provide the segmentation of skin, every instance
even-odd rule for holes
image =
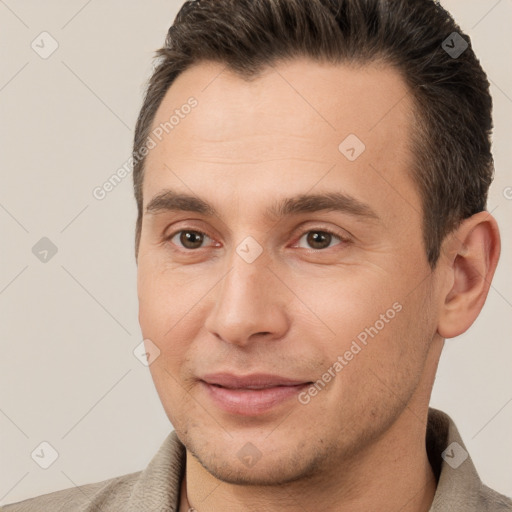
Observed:
[[[424,441],[429,400],[444,339],[459,335],[470,327],[484,304],[499,256],[500,242],[496,220],[486,211],[467,219],[444,241],[439,262],[432,273],[422,240],[420,195],[408,172],[414,159],[409,147],[413,101],[402,78],[394,69],[377,63],[361,66],[320,64],[303,58],[268,67],[255,81],[246,82],[217,63],[203,62],[183,72],[169,89],[154,119],[154,128],[164,121],[193,94],[199,104],[148,154],[143,188],[144,208],[163,190],[170,189],[203,198],[217,209],[215,217],[188,211],[144,212],[138,259],[139,320],[144,337],[157,345],[161,353],[149,367],[166,413],[187,450],[186,475],[181,492],[199,512],[241,510],[428,511],[437,485],[427,458]],[[348,349],[357,335],[398,302],[402,308],[327,385],[305,405],[293,398],[256,417],[244,417],[223,411],[210,398],[197,379],[206,373],[224,371],[242,375],[264,372],[315,383]],[[274,201],[301,193],[343,192],[370,206],[379,219],[369,219],[338,211],[307,212],[280,218],[263,215]],[[363,141],[367,149],[352,163],[337,148],[350,132]],[[256,239],[264,252],[249,264],[235,250],[248,235]],[[250,441],[262,457],[250,468],[236,454]],[[308,235],[325,229],[337,233],[320,247],[311,245]],[[196,245],[184,245],[180,230],[206,233]],[[188,510],[183,499],[179,510]]]

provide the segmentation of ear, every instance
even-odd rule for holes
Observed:
[[[473,323],[479,314],[485,302],[499,258],[501,246],[499,230],[496,220],[488,211],[482,211],[464,220],[443,242],[442,259],[444,288],[441,299],[437,333],[444,338],[453,338],[465,332]]]

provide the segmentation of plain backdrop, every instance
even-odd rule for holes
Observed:
[[[155,50],[160,46],[182,2],[174,1],[80,0],[56,1],[0,0],[0,174],[0,335],[1,345],[0,368],[0,505],[72,486],[93,482],[143,469],[172,428],[156,395],[148,369],[132,353],[142,339],[137,319],[136,270],[133,245],[136,211],[130,175],[100,202],[91,192],[109,178],[130,156],[134,126]],[[496,174],[488,206],[500,224],[503,240],[502,257],[482,314],[466,334],[446,342],[431,404],[449,413],[455,421],[484,482],[502,493],[512,495],[512,322],[512,237],[512,167],[512,96],[511,47],[512,0],[447,0],[443,2],[469,36],[490,80],[494,102],[494,150]],[[37,466],[30,454],[44,441],[51,444],[60,456],[47,470]],[[48,249],[48,262],[39,261],[32,249],[38,242]],[[58,48],[47,59],[40,56],[57,44]]]

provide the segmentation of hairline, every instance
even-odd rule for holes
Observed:
[[[416,178],[424,154],[419,154],[419,146],[425,151],[427,150],[426,143],[420,144],[420,138],[425,132],[423,125],[424,119],[423,110],[416,96],[414,88],[409,81],[406,73],[393,58],[388,56],[385,51],[378,52],[371,56],[331,57],[324,55],[316,57],[298,51],[296,55],[283,57],[274,57],[250,71],[237,69],[224,59],[200,58],[189,62],[174,76],[171,82],[162,94],[152,114],[151,122],[147,123],[143,139],[145,142],[153,127],[156,119],[157,113],[165,98],[176,81],[183,73],[201,65],[215,63],[225,66],[221,72],[227,71],[247,82],[259,79],[266,71],[282,63],[294,62],[303,59],[316,63],[320,63],[335,66],[346,66],[360,68],[375,65],[379,67],[393,70],[402,81],[412,99],[411,104],[411,109],[408,115],[411,131],[407,141],[407,147],[412,157],[412,169],[407,172],[420,198],[422,239],[425,253],[427,255],[427,218],[425,208],[425,192]],[[143,210],[143,187],[146,170],[146,155],[141,160],[136,184],[139,192],[137,199],[138,215],[137,213],[135,246],[137,262],[142,226]],[[439,258],[437,257],[435,262],[429,263],[433,271]]]

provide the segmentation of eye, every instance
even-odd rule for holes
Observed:
[[[335,245],[339,245],[343,242],[349,242],[349,240],[324,228],[320,229],[310,230],[306,232],[301,236],[296,244],[297,247],[308,249],[319,250],[327,249]],[[205,242],[213,242],[212,238],[205,233],[201,231],[189,229],[183,229],[172,234],[167,238],[171,243],[184,250],[188,251],[192,251],[203,248]]]
[[[209,236],[202,232],[194,230],[180,230],[175,233],[168,238],[174,244],[178,246],[188,250],[200,249],[202,244],[206,239],[211,240]]]
[[[308,231],[302,235],[298,242],[298,246],[304,248],[311,248],[315,250],[320,250],[328,248],[332,246],[331,242],[337,240],[341,242],[345,242],[347,240],[325,229],[319,230],[312,230]],[[304,247],[300,242],[305,239],[305,243],[309,245],[309,247]]]

